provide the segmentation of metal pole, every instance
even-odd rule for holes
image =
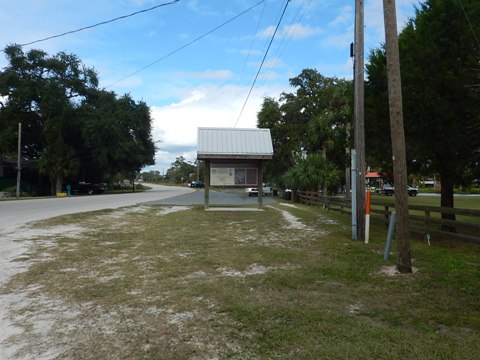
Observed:
[[[205,179],[204,198],[204,207],[206,210],[209,209],[209,204],[210,198],[209,200],[210,181],[211,181],[210,174],[210,161],[211,160],[207,159],[205,161]]]
[[[21,174],[21,123],[19,123],[18,126],[18,146],[17,165],[17,179],[16,194],[17,200],[20,196]]]
[[[356,150],[352,148],[351,153],[351,185],[352,189],[351,204],[352,227],[352,240],[357,240],[357,215],[356,198],[357,200],[356,194],[357,190],[356,189],[356,171],[357,173],[356,164]]]
[[[396,213],[394,210],[391,214],[390,218],[389,225],[386,242],[386,245],[384,253],[384,260],[388,260],[389,255],[391,246],[391,243],[394,235],[396,223]]]
[[[258,163],[258,177],[257,181],[258,185],[258,207],[260,210],[263,206],[263,160],[259,160]]]

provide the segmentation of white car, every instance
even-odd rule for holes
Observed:
[[[245,190],[248,194],[250,196],[258,196],[258,187],[252,187],[250,188],[246,188]],[[266,196],[272,196],[273,193],[271,187],[269,186],[265,186],[264,184],[262,191],[263,189],[263,195]]]

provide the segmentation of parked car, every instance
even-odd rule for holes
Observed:
[[[195,188],[204,188],[205,186],[204,182],[202,181],[193,181],[190,183],[190,187]]]
[[[105,183],[99,183],[93,184],[85,182],[78,182],[80,183],[73,184],[71,190],[73,195],[87,194],[89,195],[100,194],[106,191],[107,189],[107,184]]]
[[[272,196],[273,194],[272,188],[270,186],[266,185],[264,185],[262,190],[264,196]],[[258,196],[258,187],[249,187],[251,188],[246,188],[245,190],[248,194],[250,196]]]
[[[386,196],[390,196],[394,195],[394,193],[395,189],[393,185],[387,183],[383,185],[382,191]],[[413,186],[408,185],[407,187],[407,191],[409,196],[417,196],[418,192],[418,188]]]

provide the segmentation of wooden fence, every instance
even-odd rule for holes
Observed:
[[[409,205],[410,231],[429,237],[434,236],[461,240],[480,244],[480,210],[462,209],[415,205]],[[351,214],[351,201],[345,197],[335,196],[324,196],[316,192],[298,192],[297,195],[300,202],[308,205],[321,206],[327,209],[347,214]],[[395,207],[394,204],[385,202],[380,199],[374,199],[371,203],[371,220],[388,225],[391,214]],[[442,214],[451,214],[455,215],[456,220],[441,219]],[[449,231],[441,230],[446,227],[455,231]]]

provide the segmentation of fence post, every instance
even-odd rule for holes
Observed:
[[[425,217],[424,221],[425,229],[425,234],[424,234],[427,239],[427,240],[430,245],[430,235],[428,229],[429,231],[430,222],[430,218],[431,214],[430,210],[426,209],[425,210]]]

